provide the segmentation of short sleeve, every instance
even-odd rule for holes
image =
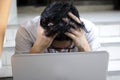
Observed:
[[[99,50],[101,45],[100,44],[98,34],[98,30],[94,23],[93,23],[90,21],[83,18],[81,20],[83,21],[88,32],[89,33],[85,33],[87,39],[90,46],[92,50],[92,51],[96,51]]]
[[[100,48],[100,44],[98,35],[98,31],[96,27],[92,28],[87,36],[88,42],[93,52],[94,51],[98,51]]]
[[[20,26],[18,29],[16,36],[15,42],[16,42],[15,48],[15,52],[19,53],[20,51],[20,53],[23,52],[29,52],[32,46],[32,42],[31,41],[30,36],[27,31],[24,27]]]

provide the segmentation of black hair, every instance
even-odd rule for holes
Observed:
[[[44,10],[41,14],[40,24],[45,30],[46,36],[52,36],[56,34],[56,33],[58,34],[54,40],[60,40],[58,41],[67,40],[71,40],[69,37],[64,34],[67,30],[68,32],[72,26],[69,24],[63,21],[62,18],[68,18],[70,19],[69,15],[68,17],[68,12],[70,12],[74,14],[75,16],[79,18],[79,13],[77,9],[75,7],[71,2],[54,2],[50,4],[44,9]],[[53,23],[52,25],[48,25],[51,23]]]

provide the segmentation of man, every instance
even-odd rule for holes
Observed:
[[[40,53],[53,53],[58,52],[56,53],[63,52],[78,52],[92,51],[96,50],[100,47],[100,43],[99,45],[97,37],[96,33],[96,29],[94,25],[94,24],[87,20],[83,19],[79,19],[79,15],[78,11],[71,3],[65,2],[53,2],[45,8],[46,9],[42,12],[41,17],[39,16],[35,17],[33,20],[26,22],[20,26],[17,32],[16,38],[16,42],[15,51],[17,52],[21,52]]]

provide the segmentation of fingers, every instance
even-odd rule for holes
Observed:
[[[65,34],[69,37],[74,38],[79,36],[80,34],[80,32],[79,31],[74,29],[70,29],[70,32],[66,32]]]
[[[69,32],[66,32],[65,35],[66,35],[72,39],[75,40],[76,36],[73,34]]]
[[[79,28],[75,29],[71,28],[70,31],[71,32],[67,32],[64,34],[71,38],[75,40],[75,39],[84,35],[84,31],[83,30]]]
[[[73,14],[70,12],[68,12],[68,15],[74,20],[79,23],[80,23],[79,17],[78,19],[74,14]]]
[[[63,18],[63,21],[73,26],[75,27],[73,28],[77,28],[79,25],[77,24],[81,23],[81,22],[78,17],[77,17],[73,14],[70,12],[68,12],[68,16],[74,20],[72,21],[68,18]]]
[[[73,28],[77,28],[77,25],[73,22],[71,21],[67,18],[63,18],[63,21],[73,26],[75,27]]]
[[[56,34],[52,36],[53,40],[57,35],[57,32]]]
[[[70,30],[72,34],[75,34],[73,35],[78,36],[80,32],[78,30],[74,29],[71,28]]]

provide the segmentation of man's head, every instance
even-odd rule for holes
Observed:
[[[71,40],[69,37],[64,34],[66,32],[70,30],[70,28],[73,28],[73,26],[72,26],[68,23],[63,21],[63,18],[68,18],[71,22],[71,18],[68,16],[68,12],[72,12],[75,16],[79,18],[79,14],[77,9],[74,7],[72,3],[66,2],[54,2],[52,3],[45,8],[41,15],[40,25],[44,28],[46,32],[46,36],[52,36],[56,34],[56,33],[58,34],[55,39],[55,40],[62,41],[67,40]]]

